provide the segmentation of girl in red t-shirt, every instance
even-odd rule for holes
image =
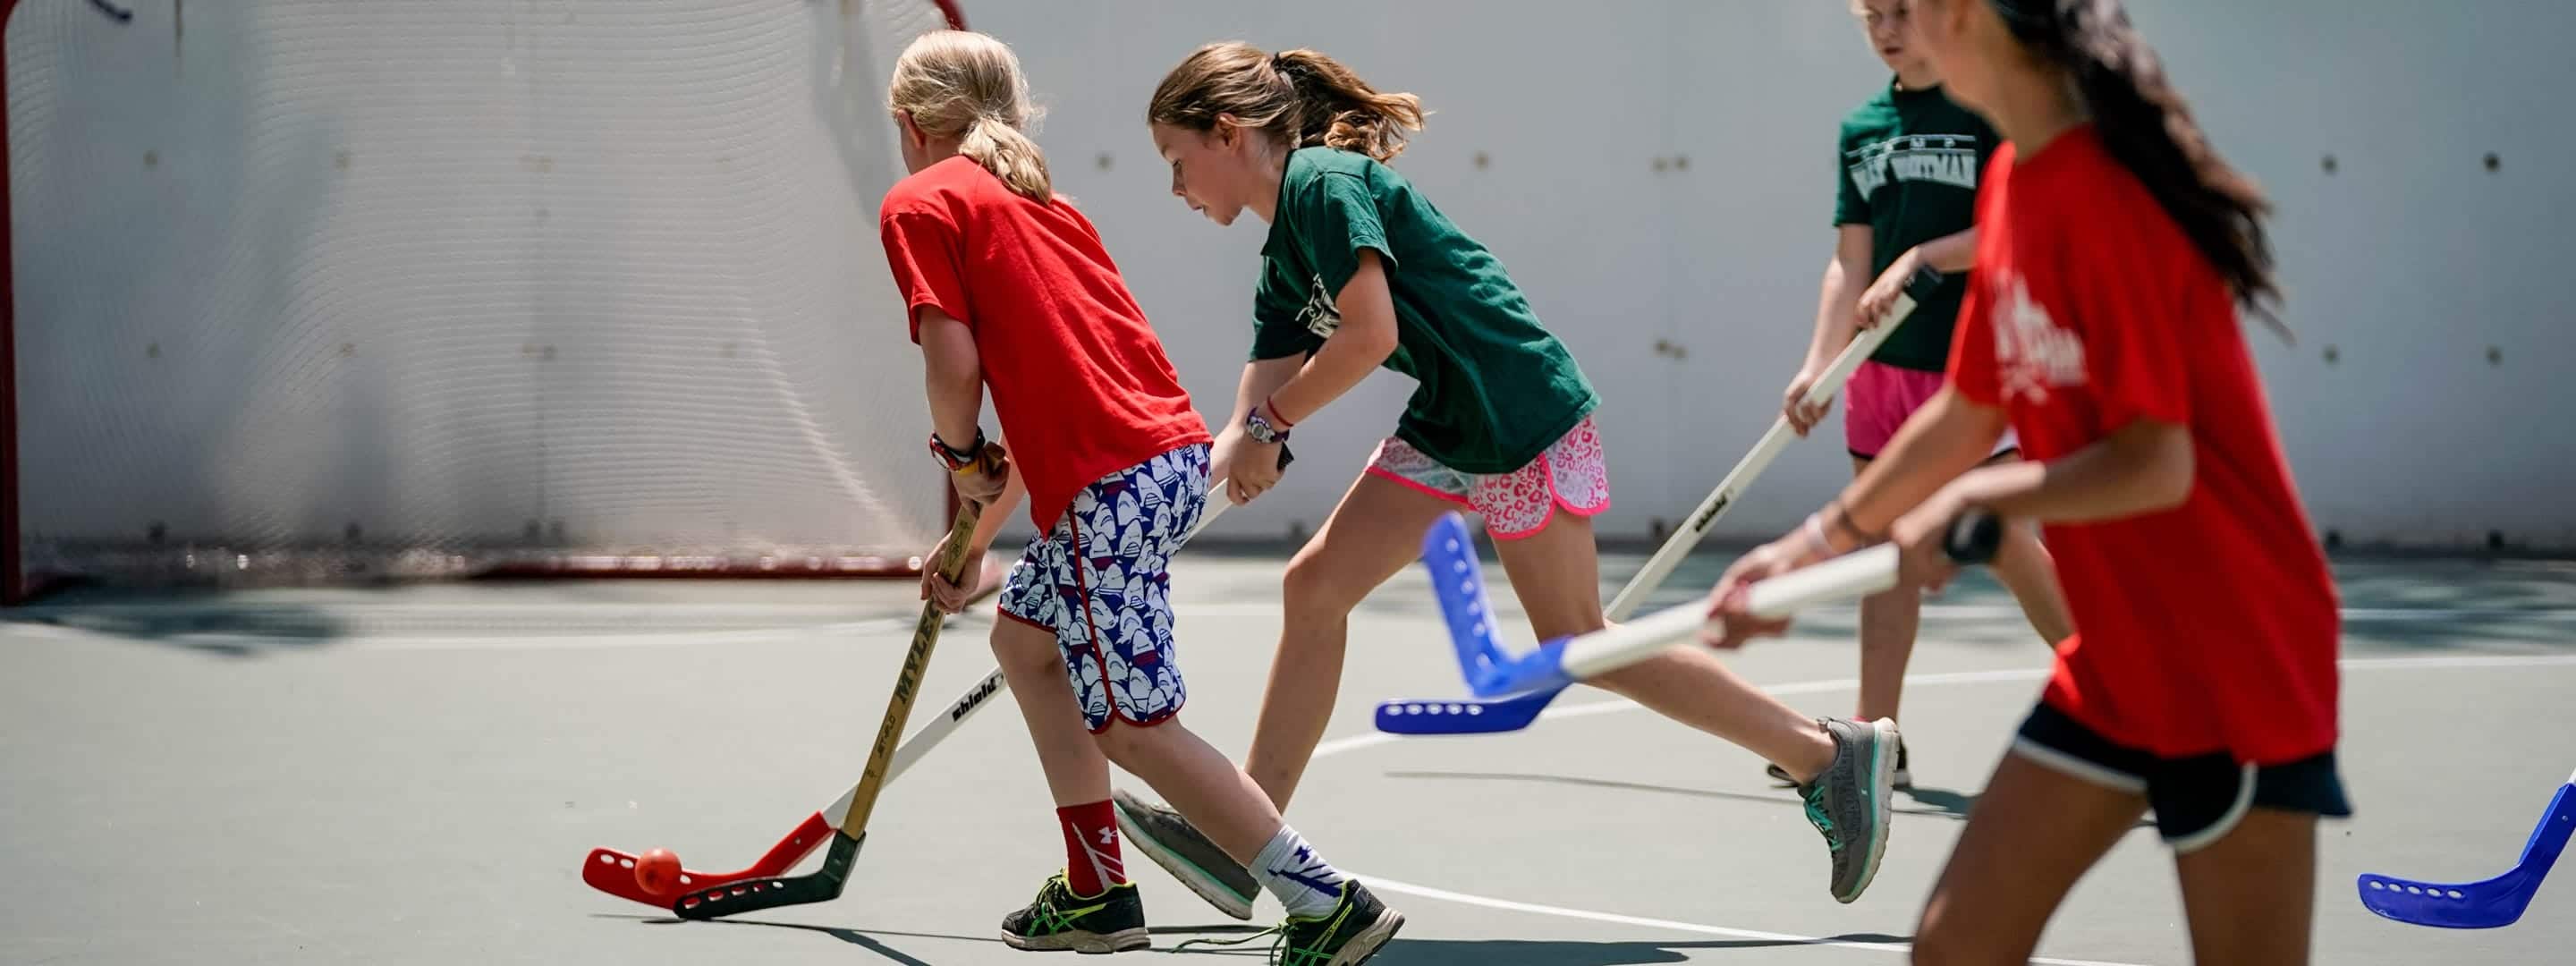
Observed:
[[[2010,143],[1993,158],[1979,205],[1975,272],[1955,330],[1947,387],[1905,425],[1875,464],[1798,532],[1746,555],[1713,590],[1712,613],[1726,622],[1721,647],[1782,629],[1742,612],[1744,585],[1886,538],[1902,546],[1908,580],[1933,585],[1949,576],[1938,546],[1950,523],[1970,508],[2043,523],[2078,633],[2060,645],[2052,679],[1989,783],[1922,915],[1915,962],[2022,962],[2071,885],[2150,809],[2176,857],[2197,960],[2204,963],[2303,964],[2310,944],[2317,816],[2350,814],[2337,768],[2337,596],[2281,453],[2236,309],[2275,296],[2260,193],[2212,151],[2116,0],[1912,0],[1917,39],[1960,103],[1988,117]],[[1971,470],[2008,427],[2018,434],[2030,462]]]
[[[1358,963],[1400,929],[1404,919],[1311,848],[1240,769],[1176,720],[1185,697],[1168,597],[1168,564],[1207,509],[1211,438],[1090,223],[1053,190],[1040,148],[1019,129],[1034,115],[1015,55],[985,34],[938,31],[914,41],[895,66],[888,94],[909,176],[890,190],[879,213],[886,254],[924,360],[934,430],[928,442],[965,498],[986,505],[987,522],[1004,516],[1025,491],[1038,532],[1008,576],[991,644],[1020,705],[1055,802],[1068,865],[1001,926],[1012,948],[1107,953],[1150,946],[1141,900],[1124,876],[1108,771],[1112,760],[1164,795],[1287,908],[1281,944],[1300,961]],[[965,591],[927,572],[922,593],[950,613],[963,608]],[[978,428],[986,388],[1011,449],[1006,459]],[[995,528],[982,526],[969,552],[979,558]]]

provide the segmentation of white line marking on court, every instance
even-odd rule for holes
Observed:
[[[1378,889],[1430,899],[1505,910],[1626,925],[1807,945],[1836,946],[1900,954],[1911,952],[1911,944],[1866,943],[1623,915],[1519,902],[1411,884],[1359,872],[1350,873]],[[2345,671],[2479,669],[2576,665],[2576,655],[2471,655],[2344,658],[2337,665]],[[2049,676],[2045,667],[1911,675],[1905,680],[1908,687],[2039,681]],[[1553,706],[1540,714],[1539,720],[1585,717],[1642,709],[1641,705],[1623,698],[1566,706]],[[1758,686],[1762,692],[1777,696],[1853,690],[1859,686],[1856,677]],[[1311,757],[1320,758],[1396,741],[1405,736],[1369,732],[1321,743]],[[2030,962],[2058,966],[2143,966],[2139,964],[2034,957]]]
[[[1897,954],[1911,953],[1911,944],[1862,942],[1742,929],[1535,904],[1462,893],[1396,881],[1362,872],[1348,873],[1365,882],[1373,889],[1437,900],[1513,911],[1608,923],[1791,944],[1853,948]],[[2034,957],[2028,962],[2050,966],[2144,966],[2130,963]]]
[[[83,626],[90,621],[116,618],[183,617],[197,612],[245,622],[265,617],[296,618],[315,625],[310,633],[264,633],[254,630],[218,630],[145,635],[183,644],[289,651],[276,642],[312,643],[336,650],[436,651],[455,650],[578,650],[730,644],[800,643],[819,639],[907,630],[915,621],[910,616],[822,620],[834,616],[854,616],[852,606],[786,603],[772,605],[611,603],[588,602],[479,604],[412,602],[383,605],[276,602],[237,605],[182,603],[34,606],[11,612],[0,630],[54,637],[137,635],[111,626]],[[2511,620],[2534,623],[2576,622],[2576,608],[2345,608],[2340,613],[2351,623],[2438,623],[2476,620]],[[1277,601],[1207,601],[1181,604],[1181,616],[1229,618],[1277,617],[1282,609]],[[2019,619],[2021,610],[2011,605],[1926,605],[1926,619]],[[961,625],[990,626],[991,610],[981,605],[952,620],[952,630]],[[600,614],[638,625],[632,629],[577,625],[579,619]],[[737,622],[756,626],[690,628],[672,622],[690,618],[708,622]],[[1819,615],[1850,617],[1853,608],[1818,608]]]

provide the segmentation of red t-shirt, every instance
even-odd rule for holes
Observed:
[[[1211,438],[1138,304],[1134,300],[1091,223],[1061,197],[1043,205],[1016,194],[973,160],[961,156],[939,162],[897,183],[881,205],[881,233],[896,285],[906,300],[911,338],[918,344],[919,308],[932,305],[971,328],[1003,437],[1028,489],[1031,519],[1042,532],[1049,531],[1079,491],[1108,474],[1147,462],[1157,454]]]
[[[2137,179],[2108,154],[2090,124],[2068,131],[2026,161],[2008,144],[1992,160],[1979,207],[1976,265],[1954,337],[1950,370],[1955,388],[1970,401],[2005,408],[2028,458],[2044,461],[2066,456],[2141,418],[2188,426],[2196,455],[2192,492],[2177,508],[2110,521],[2048,526],[2047,541],[2080,634],[2062,644],[2043,700],[2114,741],[2167,757],[2229,751],[2240,763],[2277,764],[2328,751],[2338,738],[2338,597],[2280,449],[2230,289]]]

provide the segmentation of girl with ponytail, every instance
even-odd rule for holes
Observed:
[[[2149,811],[2175,856],[2198,963],[2307,963],[2319,817],[2351,814],[2337,768],[2339,599],[2278,443],[2238,311],[2276,300],[2262,194],[2215,151],[2117,0],[1910,0],[1915,39],[1957,101],[1988,118],[2008,142],[1990,163],[1979,202],[1974,272],[1958,318],[1945,388],[1899,431],[1880,458],[1800,532],[1744,556],[1712,592],[1722,647],[1783,629],[1743,612],[1744,585],[1849,551],[1884,535],[1902,547],[1909,580],[1935,585],[1951,575],[1938,546],[1952,522],[1970,509],[2042,524],[2078,633],[2060,644],[2052,678],[1989,782],[1924,910],[1914,949],[1916,963],[2022,963],[2068,889]],[[2029,461],[1971,470],[2009,428]]]
[[[1066,848],[1064,872],[1048,879],[1031,903],[1002,920],[1002,939],[1013,948],[1108,953],[1151,945],[1140,897],[1123,872],[1107,767],[1112,761],[1186,807],[1236,865],[1289,870],[1263,877],[1294,917],[1307,916],[1353,964],[1387,940],[1404,920],[1322,858],[1230,761],[1176,721],[1187,694],[1177,660],[1166,565],[1207,509],[1211,437],[1091,223],[1052,191],[1043,154],[1023,130],[1036,116],[1014,54],[985,34],[938,31],[915,40],[896,64],[888,94],[909,175],[889,192],[879,213],[883,242],[914,341],[923,348],[933,431],[927,444],[965,499],[985,506],[961,573],[980,574],[984,550],[1023,495],[1037,532],[1006,579],[991,644],[1036,745]],[[962,610],[971,592],[924,568],[922,595],[947,613]],[[979,425],[986,388],[1010,451],[985,438]],[[1366,914],[1331,915],[1358,902]],[[939,559],[947,537],[922,558]]]
[[[1416,96],[1378,90],[1338,61],[1310,49],[1270,53],[1232,41],[1199,48],[1164,78],[1145,112],[1154,143],[1172,169],[1172,192],[1222,226],[1249,210],[1268,223],[1249,354],[1232,415],[1217,435],[1214,460],[1237,501],[1253,500],[1279,479],[1276,456],[1289,433],[1382,366],[1419,384],[1397,424],[1324,525],[1291,562],[1283,583],[1283,632],[1245,769],[1275,803],[1286,806],[1325,729],[1341,681],[1350,613],[1362,599],[1418,556],[1421,538],[1442,515],[1464,509],[1480,514],[1538,639],[1558,639],[1606,627],[1591,517],[1609,504],[1604,452],[1591,417],[1600,399],[1564,344],[1542,324],[1498,258],[1441,213],[1417,186],[1388,166],[1426,116]],[[1851,903],[1869,886],[1885,847],[1897,737],[1891,722],[1812,718],[1751,687],[1706,651],[1679,649],[1594,680],[1671,718],[1744,747],[1779,765],[1807,801],[1806,818],[1824,835],[1831,895]],[[1200,829],[1163,808],[1122,794],[1116,799],[1131,839],[1223,911],[1247,916],[1254,879],[1209,846]]]

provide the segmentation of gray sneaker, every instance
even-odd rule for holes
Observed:
[[[1897,746],[1897,757],[1892,779],[1892,787],[1899,790],[1910,790],[1914,784],[1911,778],[1907,747],[1901,737]],[[1795,788],[1799,784],[1778,764],[1767,764],[1765,771],[1778,787]]]
[[[1837,901],[1848,904],[1858,899],[1872,881],[1879,866],[1888,835],[1891,813],[1892,777],[1900,739],[1893,722],[1883,718],[1867,723],[1835,718],[1819,720],[1836,744],[1835,757],[1813,785],[1800,787],[1807,818],[1825,837],[1832,864],[1831,891]]]
[[[1152,860],[1217,909],[1238,920],[1250,920],[1259,887],[1251,873],[1224,852],[1175,811],[1159,803],[1149,803],[1124,790],[1114,790],[1112,801],[1120,828],[1130,844],[1138,845]]]

